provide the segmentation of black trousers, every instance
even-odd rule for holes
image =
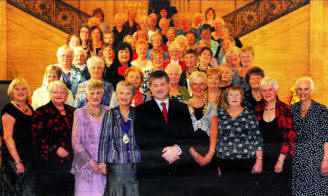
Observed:
[[[258,192],[259,188],[259,175],[251,173],[253,165],[255,164],[255,159],[230,160],[224,159],[218,159],[218,169],[221,174],[219,182],[220,186],[222,189],[222,195],[229,196],[255,196],[260,194]]]

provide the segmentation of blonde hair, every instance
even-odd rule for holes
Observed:
[[[163,19],[160,19],[159,24],[160,29],[165,21],[169,26],[169,20],[165,18],[161,18]]]
[[[148,16],[146,15],[142,15],[140,16],[138,21],[140,22],[144,20],[146,20],[148,25]]]
[[[26,104],[29,100],[30,92],[29,86],[26,80],[22,78],[15,78],[10,84],[8,88],[7,93],[11,100],[13,100],[14,96],[13,98],[13,88],[14,90],[15,86],[20,85],[24,85],[26,87],[27,91],[27,97]]]
[[[90,93],[90,91],[94,90],[99,89],[103,91],[104,91],[104,85],[102,81],[100,80],[95,79],[91,79],[88,83],[87,81],[86,88],[86,93]]]
[[[165,54],[163,50],[161,49],[153,49],[150,54],[150,56],[152,61],[155,56],[160,55],[164,58],[165,56]]]
[[[127,78],[127,76],[130,74],[128,73],[134,72],[139,73],[142,81],[143,79],[143,74],[140,68],[136,66],[132,66],[128,68],[125,72],[125,73],[124,77]]]
[[[77,46],[76,48],[75,46],[73,50],[75,55],[77,53],[80,52],[86,57],[87,57],[87,52],[80,46]]]
[[[134,37],[136,37],[137,41],[140,40],[148,40],[149,38],[149,36],[146,30],[141,29],[137,30],[137,31]],[[142,38],[139,38],[140,34],[141,36],[143,32],[144,33],[146,37],[146,39]]]
[[[130,42],[135,41],[136,41],[136,38],[134,36],[130,35],[126,35],[123,40],[123,42],[126,42],[130,44]]]
[[[243,53],[248,53],[252,54],[253,58],[255,54],[254,51],[254,50],[252,46],[243,46],[240,51],[240,55]]]
[[[47,77],[47,74],[51,72],[55,72],[57,75],[58,79],[59,79],[62,73],[62,71],[60,67],[56,65],[50,65],[46,67],[45,71],[44,76]]]
[[[224,69],[225,69],[229,71],[231,76],[231,81],[232,79],[232,70],[228,64],[226,63],[222,63],[219,68],[220,72],[221,72],[220,76],[220,80],[222,80],[222,73]]]
[[[138,48],[141,46],[147,46],[148,49],[149,47],[149,45],[147,41],[142,39],[141,39],[137,41],[136,42],[135,47]]]
[[[116,88],[116,95],[118,91],[124,87],[128,88],[130,91],[132,95],[133,91],[133,86],[129,83],[126,81],[121,81],[117,83]]]
[[[205,83],[206,81],[206,74],[204,72],[198,71],[194,71],[190,76],[189,81],[191,85],[192,83],[195,79],[199,77],[203,79]]]
[[[56,88],[58,87],[63,89],[67,92],[65,93],[68,94],[68,89],[65,83],[59,80],[55,81],[54,81],[49,84],[48,89],[49,93],[53,92],[55,89]]]
[[[175,50],[173,49],[177,49],[181,51],[182,51],[182,48],[181,48],[179,43],[176,41],[174,41],[169,44],[168,51]]]
[[[222,23],[220,24],[222,25],[226,24],[225,23],[224,19],[220,17],[216,17],[214,21],[214,24],[218,22]]]
[[[175,39],[174,41],[178,41],[176,42],[180,43],[180,41],[184,42],[186,46],[188,45],[188,41],[186,37],[183,35],[178,35]]]
[[[180,76],[182,72],[182,70],[181,66],[175,63],[170,63],[166,66],[165,71],[167,74],[168,74],[170,70],[175,68],[176,70],[177,68]]]
[[[151,37],[151,43],[155,37],[157,37],[161,39],[161,43],[162,41],[162,35],[159,33],[158,32],[154,33]]]

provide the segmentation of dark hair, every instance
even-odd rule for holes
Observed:
[[[77,37],[79,39],[80,45],[82,45],[82,41],[79,35],[73,34],[71,35],[69,35],[66,40],[66,43],[68,47],[69,45],[69,44],[73,36],[74,38],[74,36]]]
[[[106,43],[102,46],[103,51],[104,49],[109,47],[110,48],[115,52],[113,46],[113,45]]]
[[[263,70],[259,67],[253,67],[249,69],[246,74],[246,80],[248,85],[250,78],[252,74],[261,76],[263,79],[265,76],[265,74]]]
[[[242,86],[238,85],[233,85],[229,87],[224,91],[224,100],[229,106],[228,101],[228,97],[229,91],[236,90],[234,91],[239,91],[241,95],[241,105],[244,99],[244,91]]]
[[[105,21],[104,20],[104,13],[101,8],[97,8],[93,10],[93,15],[91,16],[95,16],[98,12],[102,17],[101,22]]]
[[[216,17],[215,10],[211,7],[207,9],[205,13],[205,19],[207,22],[207,15],[211,10],[213,12],[214,18],[215,20]]]
[[[207,30],[211,31],[211,27],[212,28],[209,24],[203,24],[201,27],[200,32],[204,31],[202,30]]]
[[[200,55],[205,51],[207,50],[210,51],[211,57],[213,54],[210,48],[206,47],[203,47],[200,52],[199,55]]]
[[[103,41],[103,36],[102,32],[100,28],[96,26],[94,26],[90,28],[90,36],[91,38],[91,33],[96,29],[98,29],[100,31],[101,41]]]
[[[157,70],[157,71],[152,72],[150,76],[149,83],[149,85],[151,85],[153,80],[155,79],[159,79],[164,78],[168,84],[170,81],[169,77],[166,72],[161,70]]]
[[[120,65],[121,65],[118,58],[118,52],[121,50],[126,50],[124,49],[128,48],[130,55],[129,61],[128,63],[128,67],[130,67],[130,64],[132,60],[133,54],[133,52],[130,44],[126,42],[120,42],[116,45],[115,52],[115,58],[114,63],[119,66]]]
[[[87,46],[88,45],[90,41],[91,33],[90,28],[86,25],[84,25],[80,27],[79,31],[78,35],[79,34],[80,39],[82,38],[80,37],[81,31],[82,28],[87,28],[89,33],[89,34],[87,42]],[[82,44],[82,39],[81,41],[81,46]]]
[[[197,51],[193,49],[189,49],[187,50],[186,50],[183,56],[187,55],[188,54],[194,54],[196,58],[197,56]]]
[[[186,32],[185,35],[189,34],[193,34],[195,37],[196,39],[197,37],[197,35],[195,31],[194,30],[190,30]]]
[[[90,28],[90,42],[89,47],[92,52],[93,48],[92,43],[91,33],[96,29],[98,29],[100,33],[100,38],[102,42],[103,40],[103,36],[102,32],[100,28],[96,26],[94,26]]]

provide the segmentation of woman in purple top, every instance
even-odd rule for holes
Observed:
[[[75,176],[75,196],[103,196],[106,181],[106,177],[100,173],[97,162],[99,141],[100,139],[101,123],[104,113],[110,109],[106,106],[101,105],[104,94],[104,84],[99,80],[91,80],[87,83],[86,90],[86,96],[88,100],[88,105],[76,110],[74,114],[74,118],[72,134],[72,144],[74,152],[74,158],[71,171]]]

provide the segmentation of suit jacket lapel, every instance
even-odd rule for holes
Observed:
[[[169,99],[169,103],[168,114],[168,122],[172,121],[173,123],[174,119],[174,115],[175,111],[174,113],[175,108],[175,104],[173,100],[171,99]]]
[[[154,112],[152,113],[153,117],[158,119],[160,118],[163,123],[165,122],[162,112],[154,99],[153,99],[149,102],[151,102],[150,109],[150,111]]]

